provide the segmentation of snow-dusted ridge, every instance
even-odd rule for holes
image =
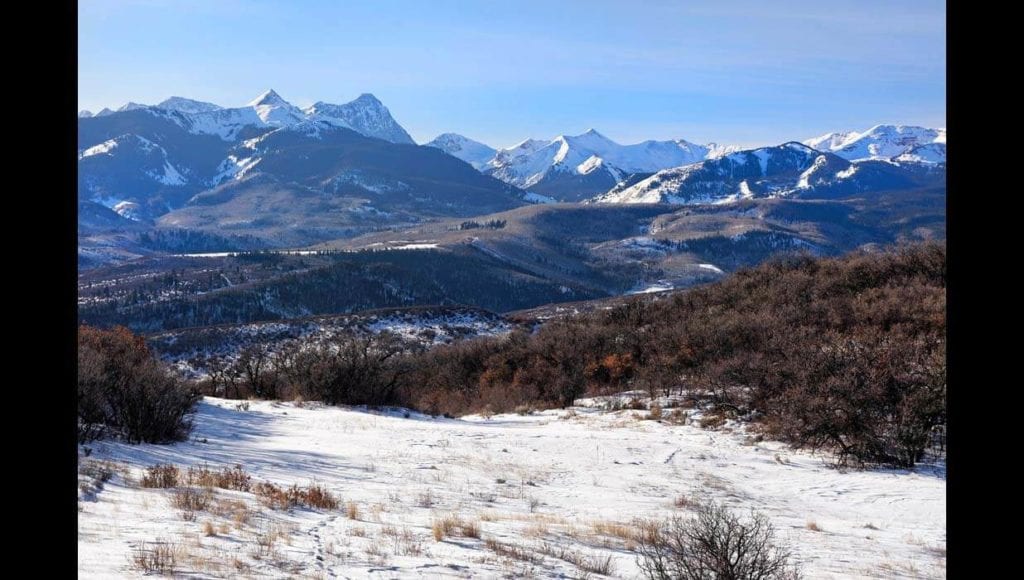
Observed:
[[[875,160],[887,160],[905,154],[918,147],[934,143],[946,144],[946,128],[930,128],[902,125],[877,125],[863,132],[850,131],[830,133],[817,137],[805,140],[805,144],[819,150],[830,152],[850,161]]]
[[[424,145],[437,148],[468,163],[478,170],[482,171],[486,168],[497,152],[497,150],[487,145],[455,133],[443,133]]]
[[[835,154],[819,151],[797,141],[775,146],[735,152],[714,159],[660,171],[650,177],[631,184],[624,183],[590,201],[598,203],[618,203],[721,204],[752,198],[774,198],[795,195],[842,195],[875,190],[903,189],[920,185],[935,186],[944,183],[944,170],[921,170],[921,166],[944,164],[945,145],[933,144],[924,149],[915,149],[920,155],[891,159],[851,162]],[[941,162],[928,162],[930,158],[941,159]]]

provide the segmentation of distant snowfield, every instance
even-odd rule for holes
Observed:
[[[277,511],[259,505],[252,494],[217,489],[218,498],[246,501],[254,513],[248,524],[234,526],[231,519],[201,512],[194,521],[185,521],[170,504],[170,491],[126,485],[123,476],[114,477],[92,500],[79,500],[79,578],[141,577],[130,565],[131,554],[142,542],[173,541],[182,547],[177,573],[194,577],[414,578],[581,577],[581,570],[565,559],[539,552],[545,544],[585,557],[612,557],[614,578],[639,578],[634,556],[606,524],[689,513],[672,502],[678,496],[711,498],[742,510],[756,508],[770,517],[782,538],[792,545],[807,578],[945,578],[946,494],[944,467],[924,468],[918,471],[841,471],[824,466],[822,459],[775,442],[755,442],[739,431],[713,431],[640,419],[647,411],[602,411],[595,399],[579,401],[585,406],[525,415],[439,419],[286,403],[254,402],[244,411],[236,401],[208,398],[201,402],[190,441],[168,446],[95,442],[90,458],[120,461],[137,481],[145,467],[156,463],[241,465],[256,478],[286,485],[320,482],[342,500],[358,506],[357,519],[348,519],[345,509]],[[431,520],[450,514],[479,523],[481,538],[449,537],[438,543],[431,535]],[[521,547],[538,559],[532,563],[496,554],[486,540]],[[280,532],[271,555],[256,557],[257,535]],[[203,525],[208,521],[222,530],[214,537],[204,536]]]

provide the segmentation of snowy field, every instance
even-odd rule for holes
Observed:
[[[142,577],[133,557],[163,543],[175,553],[175,575],[196,578],[562,578],[640,578],[629,536],[636,519],[689,515],[688,501],[711,498],[742,510],[754,507],[770,517],[780,537],[791,545],[807,578],[945,578],[945,474],[940,465],[907,471],[842,471],[826,466],[821,457],[794,451],[779,443],[755,440],[729,424],[714,431],[646,419],[648,410],[603,411],[601,400],[583,400],[580,407],[529,414],[449,419],[285,403],[232,401],[208,398],[201,402],[190,441],[168,446],[93,442],[85,466],[109,465],[117,473],[97,491],[79,495],[79,578]],[[337,509],[273,510],[251,493],[216,488],[210,506],[188,519],[171,504],[173,490],[141,487],[144,468],[159,463],[218,468],[240,464],[254,479],[284,486],[320,483],[342,502]],[[432,526],[449,517],[450,532],[437,542]]]

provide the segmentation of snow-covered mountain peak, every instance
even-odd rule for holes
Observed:
[[[425,145],[437,148],[468,163],[478,170],[482,171],[497,152],[494,148],[456,133],[443,133]]]
[[[690,143],[682,139],[666,141],[650,141],[629,145],[622,145],[593,129],[578,135],[561,135],[547,142],[528,139],[512,147],[499,150],[488,164],[488,173],[509,183],[548,195],[553,195],[572,200],[608,190],[630,174],[651,173],[664,169],[698,162],[708,158],[712,151],[710,147]]]
[[[156,105],[157,108],[171,110],[186,113],[199,113],[215,111],[224,109],[222,107],[212,103],[195,100],[177,96],[172,96]]]
[[[412,138],[392,117],[388,108],[372,94],[364,93],[352,101],[339,105],[319,101],[302,111],[307,118],[317,118],[334,125],[349,128],[367,136],[386,140],[394,143],[415,144]]]
[[[371,93],[363,93],[351,102],[356,103],[372,106],[379,106],[383,107],[383,103],[374,95]]]
[[[272,89],[265,92],[248,104],[256,113],[260,120],[270,126],[289,126],[302,121],[305,117],[299,109],[284,99]]]
[[[288,102],[283,99],[277,92],[272,89],[268,89],[246,105],[250,107],[267,106],[292,106]]]
[[[807,145],[796,141],[791,141],[783,144],[780,146],[807,155],[817,156],[820,152],[814,148]],[[769,148],[761,148],[764,149],[771,149]]]
[[[102,117],[110,115],[114,113],[114,111],[108,108],[105,107],[102,109],[93,116],[96,117]]]
[[[148,106],[141,104],[129,101],[129,102],[117,109],[117,112],[122,112],[140,109],[148,108]]]
[[[78,116],[80,118],[89,118],[93,117],[93,113],[91,111],[83,109],[84,110],[79,111]]]

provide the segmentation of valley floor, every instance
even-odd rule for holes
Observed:
[[[820,456],[794,451],[782,444],[751,439],[740,429],[711,430],[646,420],[647,411],[605,411],[597,399],[582,400],[579,407],[520,415],[473,416],[459,420],[288,403],[230,401],[210,398],[201,401],[190,440],[169,446],[96,442],[82,465],[110,460],[117,474],[96,493],[79,498],[79,578],[141,577],[132,556],[163,541],[177,545],[176,572],[187,577],[396,578],[601,577],[600,568],[618,578],[640,578],[629,536],[635,519],[690,515],[684,499],[713,499],[743,511],[754,508],[770,516],[780,538],[791,545],[806,578],[945,578],[946,482],[942,465],[907,471],[842,471],[828,467]],[[171,504],[171,490],[142,488],[138,483],[145,468],[154,464],[199,465],[214,467],[240,465],[256,479],[286,486],[319,482],[343,502],[339,509],[276,511],[261,505],[253,494],[217,489],[213,507],[187,522]],[[465,524],[437,542],[431,524],[453,515]]]

